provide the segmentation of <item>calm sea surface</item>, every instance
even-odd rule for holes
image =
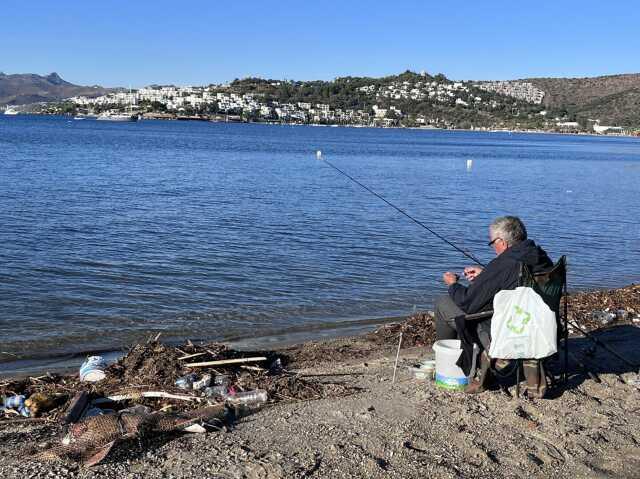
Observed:
[[[445,291],[440,279],[444,269],[461,270],[470,261],[316,159],[316,150],[400,207],[486,262],[493,254],[486,245],[488,224],[496,215],[521,215],[532,237],[554,257],[569,255],[571,290],[621,286],[640,279],[640,139],[547,135],[253,125],[149,121],[128,124],[46,117],[0,117],[0,361],[51,356],[82,351],[117,348],[161,331],[168,340],[182,338],[224,340],[301,334],[318,335],[331,328],[357,328],[371,319],[410,314],[414,309],[431,309],[434,296]],[[466,171],[466,160],[473,159],[472,171]]]

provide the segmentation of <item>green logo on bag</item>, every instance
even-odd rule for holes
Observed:
[[[507,322],[507,328],[516,334],[522,334],[527,324],[531,319],[531,314],[523,309],[517,305],[514,305],[515,315],[509,318]]]

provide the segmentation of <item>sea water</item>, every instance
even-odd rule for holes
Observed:
[[[569,286],[572,290],[622,286],[638,280],[640,267],[640,139],[626,138],[468,132],[155,121],[114,123],[56,117],[0,116],[0,362],[47,357],[75,352],[113,350],[162,332],[165,340],[195,339],[279,341],[357,332],[389,317],[406,315],[417,309],[431,309],[434,296],[445,292],[440,275],[447,270],[460,272],[469,260],[317,159],[317,152],[422,222],[486,262],[494,253],[487,246],[487,225],[497,215],[514,214],[524,219],[530,235],[555,258],[565,253],[569,260]]]

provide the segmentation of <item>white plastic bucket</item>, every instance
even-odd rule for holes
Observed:
[[[435,382],[437,387],[450,390],[463,390],[469,384],[469,379],[475,375],[476,359],[478,351],[478,347],[474,344],[474,353],[472,365],[472,369],[469,376],[465,375],[461,368],[455,365],[462,352],[460,340],[439,340],[434,343],[433,348],[435,355],[436,366],[435,367]]]

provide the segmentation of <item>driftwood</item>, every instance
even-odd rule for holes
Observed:
[[[207,354],[206,352],[199,352],[201,353],[190,354],[179,357],[178,360],[184,360],[200,356]]]
[[[250,357],[248,358],[242,358],[222,360],[218,360],[205,362],[195,363],[188,363],[184,365],[187,367],[202,367],[211,366],[232,364],[236,364],[250,362],[266,361],[268,359],[265,357]]]
[[[144,398],[160,398],[181,400],[188,401],[202,401],[202,398],[192,396],[171,394],[163,391],[146,391],[142,392],[129,392],[120,394],[116,394],[94,400],[92,404],[101,404],[109,402],[114,402]]]

